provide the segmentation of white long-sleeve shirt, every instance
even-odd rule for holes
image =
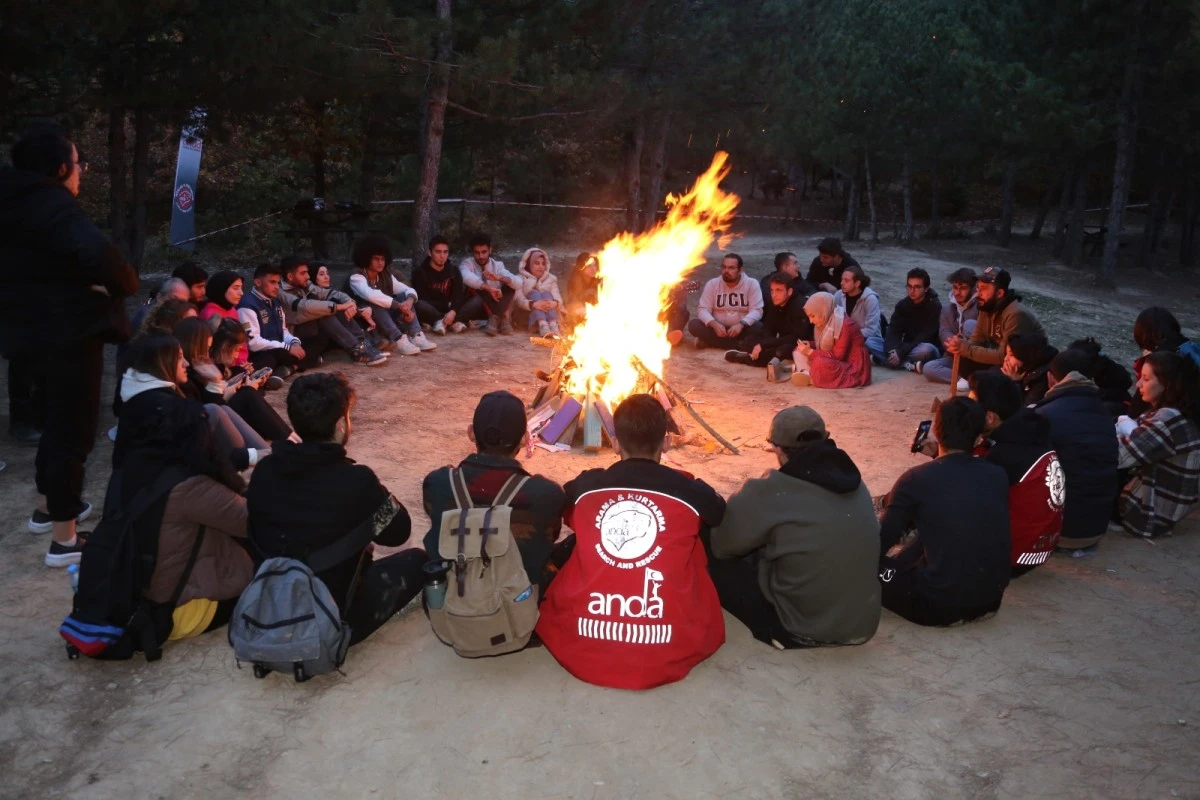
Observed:
[[[350,276],[349,283],[352,293],[361,299],[373,305],[386,309],[390,309],[394,299],[399,302],[404,302],[411,297],[414,301],[418,298],[416,291],[402,282],[389,272],[382,277],[384,287],[389,276],[391,281],[391,293],[370,286],[364,274],[357,272]]]
[[[701,293],[697,316],[706,325],[710,324],[714,319],[726,328],[739,323],[745,326],[752,325],[762,319],[764,308],[763,296],[759,282],[743,273],[738,283],[730,287],[719,275],[706,283]]]
[[[299,343],[300,339],[285,328],[282,341],[266,339],[261,336],[261,330],[257,312],[250,308],[238,308],[238,317],[248,335],[248,347],[251,352],[258,352],[271,349],[290,349],[293,343]]]
[[[473,257],[468,256],[460,261],[459,269],[466,287],[475,290],[480,290],[484,285],[483,273],[485,269],[495,274],[499,280],[486,280],[487,285],[493,289],[500,289],[502,284],[508,285],[511,289],[518,290],[521,286],[522,282],[520,278],[507,270],[503,262],[490,258],[486,267],[480,267]]]

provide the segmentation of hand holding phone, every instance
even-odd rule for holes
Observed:
[[[911,446],[911,452],[915,454],[922,451],[922,447],[928,437],[932,424],[932,420],[922,420],[919,424]]]

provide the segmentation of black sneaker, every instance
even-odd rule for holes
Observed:
[[[47,567],[56,568],[66,567],[72,564],[80,564],[81,554],[86,542],[86,537],[91,533],[86,531],[77,531],[75,545],[68,546],[52,541],[44,558],[44,562]]]
[[[737,350],[728,350],[725,354],[725,360],[731,363],[746,365],[751,365],[753,360],[750,354]]]
[[[356,364],[366,366],[378,366],[386,363],[388,359],[385,355],[369,345],[364,343],[356,346],[351,354],[351,360]]]
[[[50,533],[53,529],[53,521],[46,512],[35,510],[32,514],[28,522],[28,530],[32,533]],[[76,522],[83,522],[89,517],[93,510],[92,504],[85,503],[83,510],[76,517]]]
[[[28,447],[34,447],[39,444],[42,433],[33,425],[26,423],[12,423],[9,428],[9,434],[12,439],[16,441],[18,445]]]
[[[273,373],[272,377],[277,377],[282,380],[288,378],[296,371],[291,367],[284,365],[273,369]]]

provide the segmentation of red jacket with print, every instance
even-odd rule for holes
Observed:
[[[564,487],[569,502],[563,519],[576,533],[576,548],[550,586],[541,607],[537,633],[560,664],[579,679],[598,685],[629,689],[644,689],[680,680],[698,663],[719,649],[725,637],[721,606],[707,569],[707,560],[698,534],[720,523],[724,513],[724,500],[702,480],[645,459],[627,459],[605,470],[589,470]]]

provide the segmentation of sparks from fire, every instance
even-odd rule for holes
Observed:
[[[667,323],[659,318],[674,288],[689,271],[705,262],[704,254],[718,236],[721,249],[728,245],[728,231],[740,197],[720,189],[719,185],[729,172],[727,152],[717,152],[711,164],[685,195],[666,197],[667,212],[663,220],[643,234],[621,233],[607,243],[598,255],[600,284],[596,305],[588,305],[585,320],[572,331],[567,360],[575,362],[567,377],[567,391],[575,396],[599,395],[611,409],[635,390],[639,376],[634,357],[659,376],[671,350],[667,337]]]

